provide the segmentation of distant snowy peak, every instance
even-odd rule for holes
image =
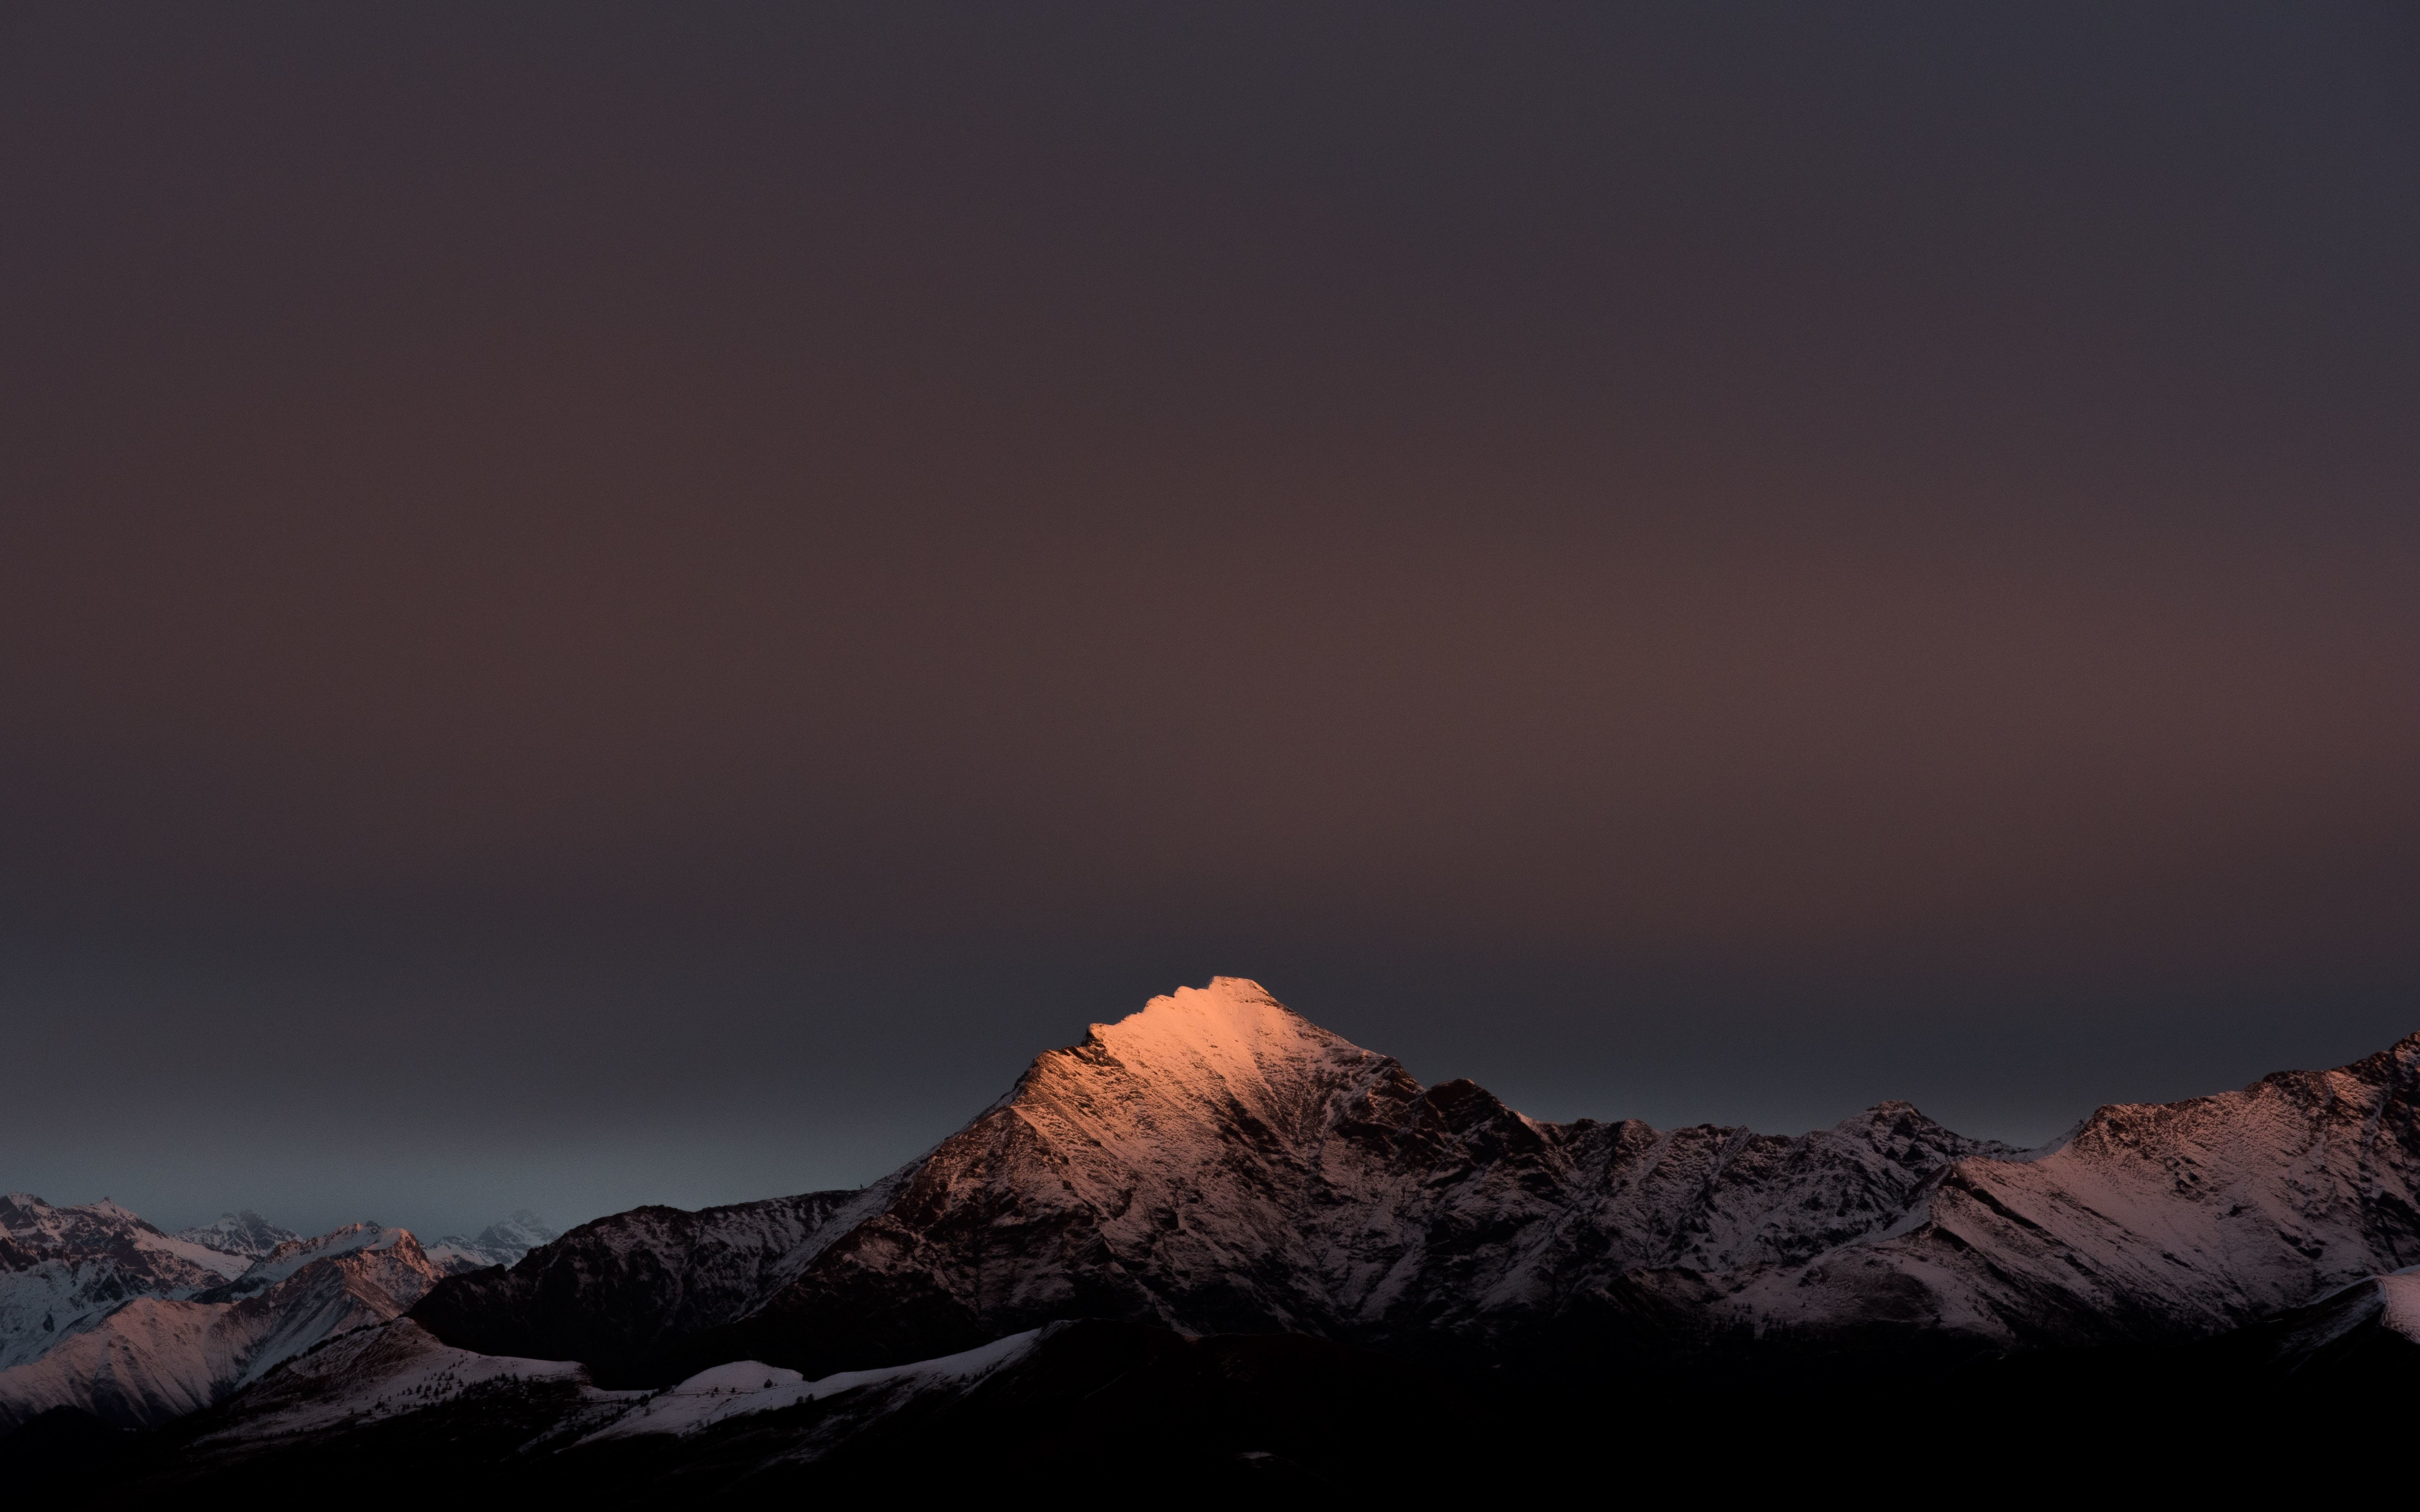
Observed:
[[[367,1222],[349,1225],[319,1236],[284,1240],[225,1286],[212,1289],[210,1300],[234,1301],[264,1292],[318,1260],[362,1251],[403,1251],[415,1265],[426,1267],[428,1263],[415,1238],[406,1229]]]
[[[227,1277],[241,1273],[244,1261],[231,1253],[164,1233],[126,1208],[107,1198],[82,1206],[55,1206],[32,1194],[16,1192],[0,1198],[0,1236],[44,1257],[91,1258],[113,1256],[162,1273],[162,1285],[203,1283],[203,1276]],[[176,1276],[180,1264],[198,1273],[188,1279]]]
[[[298,1233],[267,1222],[258,1212],[245,1211],[223,1213],[216,1222],[181,1230],[174,1236],[178,1240],[251,1260],[262,1259],[280,1244],[302,1238]]]
[[[473,1237],[447,1235],[425,1248],[429,1259],[449,1274],[516,1263],[532,1250],[562,1237],[527,1210],[520,1210],[504,1220],[490,1225]]]
[[[2207,1337],[2301,1305],[2420,1257],[2420,1034],[2335,1071],[2276,1072],[2242,1089],[2168,1103],[2104,1105],[2047,1153],[1963,1159],[1945,1173],[1911,1223],[1869,1245],[1802,1272],[1746,1278],[1718,1308],[1763,1332],[1776,1326],[1810,1334],[1861,1326],[1884,1312],[1995,1348],[2180,1342]]]
[[[285,1242],[235,1281],[180,1300],[138,1295],[54,1344],[38,1358],[0,1372],[0,1430],[52,1408],[71,1407],[123,1427],[153,1427],[206,1406],[329,1338],[393,1319],[413,1304],[442,1277],[408,1231],[364,1223],[312,1239]]]
[[[115,1201],[63,1207],[21,1191],[0,1197],[0,1369],[29,1361],[135,1298],[185,1298],[227,1282],[247,1268],[248,1258],[179,1237],[173,1239]]]

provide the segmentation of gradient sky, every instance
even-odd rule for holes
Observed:
[[[2176,1097],[2357,1057],[2420,1026],[2420,23],[2409,5],[1725,5],[1662,6],[105,7],[11,5],[0,37],[0,1186],[122,1201],[174,1226],[242,1204],[304,1229],[368,1216],[442,1232],[528,1205],[560,1225],[651,1199],[693,1205],[869,1180],[957,1126],[1041,1051],[1179,983],[1237,973],[1432,1080],[1470,1074],[1530,1113],[1810,1128],[1896,1095],[1970,1133],[2038,1140],[2105,1101]]]

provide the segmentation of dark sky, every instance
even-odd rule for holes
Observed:
[[[560,1224],[646,1200],[717,1202],[869,1179],[956,1126],[1043,1050],[1179,983],[1240,973],[1432,1081],[1468,1073],[1530,1112],[1807,1128],[1895,1095],[1976,1134],[2043,1138],[2102,1101],[2180,1096],[2366,1054],[2420,1021],[2420,11],[2399,5],[1733,6],[1683,6],[7,7],[0,54],[0,1183],[188,1222],[241,1203],[306,1228],[365,1216],[443,1230],[527,1204]]]

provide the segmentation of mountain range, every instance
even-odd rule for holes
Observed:
[[[334,1335],[396,1318],[446,1275],[507,1262],[553,1235],[526,1212],[485,1231],[475,1242],[452,1239],[428,1252],[406,1230],[364,1222],[305,1240],[246,1211],[169,1236],[114,1201],[62,1208],[23,1192],[0,1202],[0,1432],[50,1410],[75,1410],[127,1427],[155,1427],[213,1402]]]
[[[521,1485],[758,1493],[803,1477],[901,1473],[1059,1443],[1221,1483],[1368,1473],[1369,1454],[1433,1474],[1491,1435],[1572,1446],[1617,1431],[1706,1443],[1701,1399],[1766,1414],[1760,1443],[1894,1425],[1931,1446],[1957,1442],[1950,1426],[2156,1381],[2161,1411],[2275,1398],[2420,1404],[2419,1034],[2356,1063],[2170,1104],[2103,1106],[2049,1147],[2025,1150],[1958,1135],[1898,1102],[1793,1138],[1729,1128],[1531,1120],[1467,1081],[1422,1087],[1396,1062],[1307,1022],[1249,980],[1215,979],[1037,1057],[1010,1092],[925,1155],[871,1185],[696,1211],[649,1207],[598,1220],[479,1268],[536,1231],[504,1227],[426,1250],[398,1229],[282,1241],[234,1273],[195,1238],[138,1242],[131,1213],[44,1208],[39,1223],[106,1229],[170,1289],[54,1317],[49,1350],[0,1376],[0,1403],[54,1409],[18,1432],[63,1432],[62,1406],[103,1423],[160,1426],[127,1475],[142,1486],[280,1485],[372,1461],[503,1474]],[[121,1367],[147,1350],[209,1368]],[[1081,1427],[1125,1424],[1111,1450]]]
[[[585,1361],[613,1383],[659,1384],[719,1358],[747,1356],[815,1373],[948,1352],[1066,1317],[1118,1318],[1199,1334],[1282,1331],[1414,1353],[1540,1359],[1652,1350],[1666,1360],[1791,1359],[1887,1348],[1969,1359],[2017,1348],[2182,1342],[2231,1328],[2367,1276],[2420,1263],[2420,1136],[2412,1112],[2420,1035],[2347,1069],[2273,1075],[2247,1088],[2164,1106],[2104,1106],[2053,1146],[2026,1151],[1960,1136],[1898,1102],[1795,1138],[1709,1125],[1660,1132],[1637,1121],[1543,1124],[1462,1080],[1424,1088],[1393,1061],[1307,1023],[1250,982],[1226,979],[1165,998],[1033,1063],[1013,1092],[923,1158],[868,1188],[677,1216],[648,1209],[587,1225],[513,1267],[439,1287],[413,1313],[436,1336],[468,1349]]]

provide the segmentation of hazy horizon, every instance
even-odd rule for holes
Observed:
[[[1031,1057],[1180,984],[1239,974],[1430,1082],[1467,1075],[1529,1114],[1807,1130],[1894,1096],[1968,1134],[2035,1143],[2104,1102],[2172,1099],[2359,1057],[2420,1026],[2420,13],[2407,7],[1384,7],[437,6],[396,12],[23,6],[0,27],[0,1184],[70,1202],[110,1195],[172,1228],[245,1206],[304,1230],[368,1217],[444,1233],[527,1207],[559,1226],[647,1200],[691,1206],[863,1181],[919,1153],[1005,1089]]]
[[[171,1233],[244,1208],[306,1235],[361,1220],[400,1225],[426,1238],[475,1231],[524,1207],[558,1229],[647,1203],[690,1208],[868,1183],[936,1145],[1008,1090],[1032,1056],[1080,1041],[1089,1022],[1109,1022],[1144,1006],[1140,998],[1125,1009],[1080,1021],[1020,1057],[1000,1043],[935,1059],[919,1116],[890,1115],[864,1097],[830,1113],[753,1128],[727,1121],[646,1119],[620,1131],[571,1117],[552,1147],[522,1138],[497,1160],[437,1126],[408,1129],[385,1146],[340,1143],[335,1150],[286,1149],[256,1134],[235,1147],[201,1145],[210,1165],[246,1165],[223,1201],[208,1196],[190,1151],[146,1149],[107,1140],[50,1168],[73,1189],[11,1183],[61,1205],[112,1197]],[[1473,1058],[1525,1077],[1533,1098],[1463,1068],[1426,1063],[1465,1037],[1451,1016],[1424,1025],[1432,1054],[1403,1058],[1413,1076],[1430,1085],[1467,1075],[1527,1114],[1553,1121],[1641,1118],[1662,1129],[1711,1121],[1790,1135],[1830,1125],[1878,1102],[1902,1097],[1961,1133],[2029,1147],[2050,1141],[2105,1102],[2164,1102],[2234,1088],[2272,1071],[2331,1068],[2383,1048],[2412,1030],[2380,1029],[2368,1042],[2339,1027],[2332,1059],[2298,1064],[2262,1062],[2287,1044],[2319,1040],[2304,1026],[2262,1024],[2273,1015],[2259,1005],[2198,1043],[2192,1028],[2209,1021],[2180,1012],[2133,1044],[2146,1028],[2063,1022],[2052,1045],[2039,1043],[2040,1026],[2011,1026],[1996,1049],[2050,1079],[2044,1089],[2014,1085],[2005,1067],[1981,1088],[1922,1066],[1942,1034],[1889,1046],[1878,1041],[1908,1026],[1869,1026],[1873,1067],[1836,1069],[1830,1085],[1811,1090],[1793,1059],[1808,1048],[1801,1038],[1781,1039],[1717,1062],[1743,1069],[1738,1087],[1706,1096],[1712,1047],[1665,1040],[1647,1067],[1564,1066],[1562,1078],[1537,1076],[1537,1047],[1479,1045]],[[884,1091],[912,1080],[916,1068],[879,1063],[906,1053],[898,1041],[806,1060],[827,1077],[874,1070]],[[2078,1048],[2129,1051],[2134,1063],[2096,1072],[2067,1064]],[[1384,1054],[1392,1051],[1291,1000],[1297,1012]],[[343,1130],[341,1113],[315,1105],[306,1117],[311,1128]],[[1885,1086],[1895,1072],[1931,1083],[1931,1097]],[[942,1109],[936,1088],[964,1091],[957,1113]],[[1029,1001],[1018,1021],[1046,1019],[1050,1008]],[[1352,1017],[1371,1021],[1386,1009],[1364,1003]],[[2394,1005],[2381,1004],[2372,1022],[2391,1026]],[[357,1192],[384,1193],[386,1202],[351,1200]],[[387,1093],[381,1103],[409,1106],[408,1094]]]

